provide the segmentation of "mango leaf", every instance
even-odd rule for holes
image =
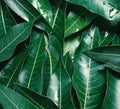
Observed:
[[[71,78],[72,78],[73,73],[74,71],[74,67],[71,59],[69,53],[67,53],[63,58],[63,62],[66,70]]]
[[[50,84],[48,89],[48,93],[47,93],[49,98],[52,99],[59,108],[60,109],[67,109],[65,108],[69,107],[69,109],[75,109],[75,108],[72,102],[70,95],[70,91],[72,87],[71,80],[67,72],[66,71],[63,63],[62,60],[59,60],[55,70],[50,79]]]
[[[116,72],[112,71],[113,70],[108,70],[107,73],[107,88],[105,97],[104,102],[102,108],[103,109],[113,109],[113,108],[115,109],[119,109],[120,98],[119,93],[120,95],[120,87],[119,89],[120,85],[120,75],[117,75]]]
[[[75,71],[72,78],[72,82],[76,92],[82,109],[90,108],[91,109],[100,109],[102,105],[104,95],[105,91],[105,80],[104,67],[102,66],[98,63],[94,61],[90,58],[86,56],[83,52],[86,50],[88,50],[97,46],[98,46],[99,32],[98,28],[94,26],[92,26],[89,31],[85,31],[82,35],[82,39],[81,43],[79,47],[76,51],[75,55],[74,62]]]
[[[90,1],[92,0],[87,1],[89,0],[65,0],[71,3],[79,5],[84,7],[90,11],[94,13],[98,14],[111,21],[115,21],[116,22],[120,21],[120,11],[119,8],[120,10],[120,5],[118,5],[119,1],[118,3],[113,0],[112,1],[110,0],[99,0],[101,1],[94,0]],[[117,8],[116,6],[117,4]]]
[[[4,36],[7,32],[10,27],[16,24],[15,20],[11,14],[10,10],[8,8],[4,2],[0,0],[0,38]]]
[[[39,108],[32,103],[28,100],[16,92],[4,86],[3,87],[0,83],[0,103],[1,103],[3,108],[6,109],[42,109],[44,108]]]
[[[16,46],[21,42],[27,39],[31,32],[32,24],[33,26],[33,21],[29,21],[31,22],[27,22],[15,25],[16,26],[11,27],[7,33],[4,37],[2,37],[0,41],[1,41],[0,48],[0,61],[3,61],[10,58],[12,55],[14,51]]]
[[[101,40],[99,42],[99,46],[104,46],[108,45],[112,42],[113,42],[116,36],[116,34],[109,33],[107,32],[103,32],[105,33],[101,33],[100,36]]]
[[[18,92],[26,98],[28,99],[37,106],[40,107],[42,106],[44,109],[59,109],[53,102],[53,101],[46,97],[38,94],[38,93],[35,92],[30,89],[24,87],[18,84],[16,85],[17,91]]]
[[[66,20],[65,36],[66,37],[74,33],[78,32],[78,31],[83,29],[84,28],[89,25],[96,16],[96,15],[90,12],[82,7],[74,5],[72,5],[72,7],[67,6],[69,7],[67,8],[72,8],[69,13]]]
[[[115,37],[113,41],[112,40],[112,45],[115,46],[119,46],[120,44],[120,36],[119,35],[115,35]]]
[[[40,33],[36,31],[33,31],[31,36],[30,47],[31,45],[31,50],[21,71],[19,78],[19,84],[20,84],[27,87],[28,88],[30,88],[36,91],[37,92],[42,93],[43,81],[43,68],[42,68],[44,63],[46,59],[45,43],[44,34],[45,33]]]
[[[14,85],[12,84],[15,83],[17,81],[19,73],[22,67],[22,65],[25,60],[28,53],[28,50],[26,50],[22,52],[17,55],[10,60],[0,72],[0,83],[7,87],[9,87],[13,88]]]
[[[87,51],[85,51],[85,54],[94,59],[98,61],[103,62],[109,64],[111,64],[119,66],[120,64],[120,46],[103,46],[105,47],[100,47]]]
[[[50,5],[49,0],[28,0],[41,14],[51,26],[53,20],[52,17],[52,10]]]
[[[73,38],[71,38],[69,39],[64,41],[64,53],[65,55],[68,51],[69,53],[69,54],[72,60],[74,59],[74,55],[76,50],[80,44],[81,43],[81,39],[80,35],[77,36]]]
[[[17,14],[21,17],[27,21],[32,20],[34,20],[40,15],[38,11],[26,0],[11,0],[13,1],[7,0],[3,0],[7,5],[8,6]]]

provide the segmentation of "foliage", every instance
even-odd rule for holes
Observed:
[[[0,0],[0,42],[0,109],[68,109],[120,109],[119,105],[120,103],[120,35],[119,31],[120,21],[120,4],[118,0],[103,0],[99,1],[95,0],[36,0]]]

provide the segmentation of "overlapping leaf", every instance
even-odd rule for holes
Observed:
[[[4,109],[42,109],[44,108],[39,108],[25,98],[16,92],[4,86],[0,85],[0,102],[2,105]]]
[[[120,64],[120,46],[106,46],[102,47],[99,47],[85,52],[86,54],[96,60],[110,64],[116,65],[119,66]]]
[[[23,63],[25,60],[28,52],[26,51],[20,53],[19,54],[12,58],[0,72],[0,83],[6,86],[6,87],[10,87],[12,88],[15,86],[13,84],[17,81],[19,73],[22,67]]]
[[[14,20],[13,16],[12,16],[10,11],[3,1],[0,0],[0,37],[3,37],[7,32],[10,27],[16,24],[15,20]]]
[[[86,8],[90,11],[100,15],[109,20],[116,21],[116,22],[120,21],[120,9],[119,11],[120,7],[118,4],[118,3],[120,3],[113,0],[112,1],[110,0],[99,0],[101,1],[95,0],[88,0],[90,1],[86,0],[65,0],[67,1],[74,4],[80,5]]]
[[[52,22],[53,19],[52,18],[52,10],[50,5],[49,0],[28,0],[41,14],[51,26]]]
[[[18,24],[10,28],[6,35],[0,39],[1,44],[0,45],[0,61],[3,61],[10,58],[12,55],[15,49],[15,48],[17,45],[18,44],[23,41],[27,39],[31,32],[32,27],[33,23],[33,21],[29,21],[31,22],[27,22],[19,24]]]
[[[96,16],[95,14],[91,13],[87,10],[82,7],[74,5],[72,5],[71,9],[72,8],[69,13],[66,19],[66,23],[65,36],[66,37],[74,33],[79,31],[80,30],[81,30],[91,23],[92,21]],[[67,7],[70,8],[69,6]]]
[[[35,19],[39,16],[39,12],[26,0],[11,0],[13,1],[7,0],[3,0],[7,5],[8,6],[17,14],[21,17],[27,21]]]
[[[87,109],[85,108],[94,109],[99,109],[101,108],[105,91],[105,76],[103,72],[103,67],[100,66],[100,64],[94,61],[90,58],[88,57],[83,53],[84,51],[95,47],[98,46],[99,34],[98,28],[96,27],[91,27],[89,31],[84,32],[82,36],[82,41],[80,45],[75,54],[74,64],[75,68],[75,74],[74,72],[72,82],[76,92],[82,109]]]
[[[50,79],[50,84],[48,90],[48,97],[54,101],[55,103],[59,108],[60,109],[67,109],[65,108],[69,107],[69,109],[75,109],[72,102],[70,95],[70,91],[72,87],[71,80],[68,74],[65,69],[63,62],[60,60],[59,61],[54,72],[53,73]]]
[[[120,87],[119,89],[120,85],[120,75],[117,75],[116,72],[109,70],[108,69],[107,76],[107,88],[104,102],[102,108],[103,109],[113,109],[113,108],[115,109],[119,109],[120,107],[119,108],[120,98]]]
[[[32,102],[37,106],[39,107],[43,107],[45,109],[58,109],[58,108],[53,102],[53,101],[48,98],[44,96],[40,95],[37,93],[29,89],[19,85],[17,85],[17,91],[22,95],[28,99]]]
[[[43,78],[43,68],[42,68],[44,63],[46,59],[45,43],[44,34],[45,33],[40,33],[36,31],[32,32],[32,33],[30,45],[32,47],[28,57],[24,65],[19,77],[19,83],[22,85],[28,87],[26,88],[30,88],[36,91],[37,92],[41,93],[42,92]]]

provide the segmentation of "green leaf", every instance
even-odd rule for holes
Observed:
[[[40,95],[37,93],[29,89],[19,85],[17,85],[17,88],[16,86],[18,92],[26,98],[28,99],[37,106],[39,107],[43,107],[45,109],[58,109],[58,107],[54,104],[52,100],[44,96]]]
[[[65,68],[71,78],[72,78],[73,73],[74,71],[74,67],[71,59],[69,53],[67,53],[63,58],[63,63],[64,61]]]
[[[33,21],[29,21],[31,22],[27,22],[19,24],[18,24],[10,28],[6,35],[0,39],[1,44],[0,45],[0,61],[3,61],[10,58],[14,52],[15,49],[18,44],[23,41],[27,39],[31,32],[32,24],[33,26]]]
[[[6,34],[10,27],[16,24],[15,20],[12,15],[10,11],[3,1],[0,0],[0,38],[4,36]]]
[[[40,15],[38,11],[26,0],[11,0],[13,1],[7,0],[3,0],[14,12],[27,21],[34,19],[35,21],[36,17],[37,19],[39,15]]]
[[[96,16],[95,14],[91,13],[87,10],[82,7],[74,5],[72,5],[71,8],[72,8],[69,13],[66,20],[66,23],[65,36],[66,37],[81,30],[91,23],[92,21]]]
[[[98,28],[94,26],[92,26],[89,31],[85,31],[82,35],[82,40],[80,45],[75,54],[74,63],[75,71],[72,78],[72,82],[76,92],[82,109],[88,109],[86,108],[95,109],[100,109],[102,105],[104,95],[105,91],[105,82],[104,67],[102,66],[98,63],[94,61],[90,58],[86,56],[83,52],[86,50],[88,50],[97,46],[98,46],[99,32]]]
[[[33,31],[31,36],[30,47],[31,45],[31,50],[21,71],[19,78],[19,83],[22,85],[28,87],[26,88],[30,88],[36,91],[37,92],[41,93],[42,92],[43,82],[43,65],[46,59],[45,41],[44,37],[44,33],[40,33],[36,31]]]
[[[120,75],[117,75],[116,72],[112,71],[113,70],[108,70],[107,73],[107,88],[105,97],[104,102],[102,108],[103,109],[113,109],[113,108],[115,109],[119,109],[120,107],[119,108],[120,98],[119,94],[120,92],[120,87],[119,89],[120,85]]]
[[[25,98],[16,92],[4,86],[0,85],[0,102],[2,105],[4,109],[42,109],[44,108],[39,108],[37,107]]]
[[[24,62],[28,53],[28,51],[26,50],[22,52],[17,55],[10,60],[0,72],[0,83],[6,86],[7,87],[11,87],[12,89],[14,85],[12,84],[15,83],[17,81],[19,73],[22,67],[23,62]]]
[[[47,93],[49,98],[52,99],[59,108],[60,109],[65,109],[69,107],[69,109],[75,109],[72,102],[70,95],[70,92],[72,87],[71,80],[67,72],[66,71],[65,67],[62,61],[63,60],[59,60],[55,70],[50,79],[50,84],[48,89],[48,93]]]
[[[41,14],[51,26],[53,20],[52,17],[52,10],[50,5],[49,0],[28,0]]]
[[[63,47],[64,51],[64,53],[65,55],[68,51],[72,60],[74,59],[74,55],[76,50],[80,44],[81,43],[81,39],[80,35],[76,36],[75,34],[76,37],[68,39],[69,40],[64,41],[64,49]]]
[[[87,51],[85,51],[85,55],[86,54],[90,57],[98,61],[103,62],[109,64],[111,64],[119,66],[120,64],[120,46],[103,46],[105,47],[100,47]]]
[[[74,4],[80,5],[86,8],[90,11],[94,13],[98,14],[111,21],[115,21],[116,22],[120,21],[120,5],[117,5],[120,3],[113,0],[112,1],[110,0],[100,0],[99,2],[96,0],[91,0],[93,1],[89,0],[90,1],[86,0],[65,0],[67,1]]]

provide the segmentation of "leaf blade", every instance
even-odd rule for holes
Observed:
[[[15,48],[17,45],[18,44],[23,41],[27,39],[31,32],[32,24],[33,26],[33,21],[29,22],[27,22],[15,25],[16,26],[13,26],[5,36],[1,38],[1,42],[2,44],[0,46],[0,61],[3,61],[10,58],[12,55],[15,49]]]

